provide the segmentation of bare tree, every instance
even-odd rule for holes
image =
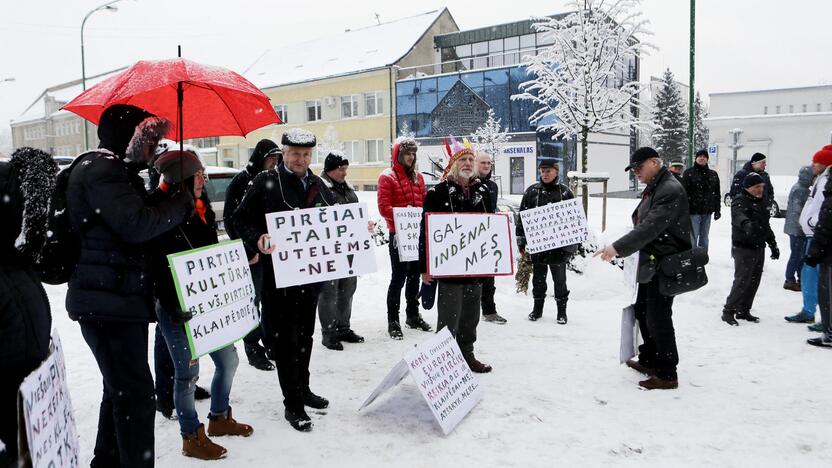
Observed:
[[[639,112],[645,111],[645,107],[638,98],[645,85],[635,81],[635,64],[638,57],[647,53],[653,46],[638,39],[651,33],[646,28],[648,21],[642,18],[639,0],[573,0],[566,7],[574,11],[562,17],[540,19],[533,24],[533,29],[553,44],[539,51],[537,55],[526,55],[523,61],[534,78],[519,85],[522,93],[511,98],[530,100],[540,106],[530,117],[530,122],[538,125],[538,130],[551,130],[554,138],[578,136],[581,146],[581,170],[586,174],[588,163],[588,136],[590,132],[598,132],[650,127],[650,122],[639,120]],[[588,202],[588,193],[583,189],[583,205],[586,212]]]
[[[511,140],[511,136],[508,133],[508,129],[502,127],[501,123],[501,119],[496,118],[493,109],[488,109],[487,120],[472,135],[472,141],[475,145],[491,155],[492,159],[492,178],[496,170],[497,161],[501,151],[502,146],[507,142]],[[500,186],[500,193],[502,193],[502,179],[498,178]]]

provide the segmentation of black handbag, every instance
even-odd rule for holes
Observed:
[[[702,247],[696,247],[690,250],[663,257],[659,262],[657,271],[659,284],[659,293],[665,296],[673,296],[697,290],[708,283],[705,267],[709,260],[707,252]]]

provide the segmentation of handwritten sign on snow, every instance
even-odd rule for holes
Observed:
[[[168,259],[182,310],[190,312],[193,316],[185,325],[192,357],[196,358],[222,348],[241,339],[259,324],[259,316],[254,303],[255,293],[247,258],[242,242],[235,239],[210,246],[168,255]]]
[[[51,353],[41,365],[23,380],[19,390],[20,394],[19,404],[24,417],[21,425],[21,433],[25,427],[25,441],[34,468],[45,467],[80,467],[79,453],[80,447],[66,377],[63,349],[56,328],[52,332]],[[27,449],[21,446],[21,455]]]
[[[428,213],[426,219],[426,231],[428,267],[428,273],[435,277],[484,276],[493,276],[514,275],[514,270],[511,224],[507,216],[500,214],[442,213]]]
[[[588,239],[589,235],[586,217],[579,199],[571,199],[565,201],[525,210],[520,213],[526,239],[526,251],[533,254],[547,251],[583,242]]]
[[[430,339],[411,350],[388,374],[379,386],[374,390],[361,407],[359,411],[374,401],[380,394],[396,385],[409,373],[414,379],[419,390],[445,435],[451,432],[482,398],[480,386],[467,364],[455,340],[446,327]]]
[[[393,212],[396,232],[396,240],[400,262],[419,260],[419,239],[423,208],[405,207],[403,208],[393,208]]]
[[[276,287],[281,288],[349,277],[375,272],[377,268],[371,235],[368,231],[367,207],[365,203],[349,204],[272,213],[266,214],[266,222],[271,241],[277,247],[272,256]]]

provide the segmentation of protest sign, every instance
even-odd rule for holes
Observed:
[[[589,236],[586,217],[582,207],[580,199],[572,199],[526,210],[520,212],[526,240],[526,249],[528,253],[534,254],[584,242]]]
[[[637,352],[638,339],[639,331],[637,321],[635,317],[635,305],[629,305],[622,310],[620,349],[620,363],[623,363],[635,356]]]
[[[349,204],[271,213],[266,215],[267,228],[273,245],[277,247],[272,255],[276,287],[281,288],[349,277],[375,272],[377,268],[371,235],[368,231],[367,207],[365,203]]]
[[[513,250],[510,223],[508,217],[502,214],[444,213],[428,213],[426,219],[427,267],[429,275],[437,277],[484,276],[501,276],[514,274]]]
[[[20,424],[21,440],[20,454],[31,459],[33,468],[48,467],[80,467],[80,447],[66,377],[63,349],[56,329],[53,329],[49,357],[20,384],[18,404],[23,417]]]
[[[637,298],[638,286],[637,278],[639,258],[639,251],[623,259],[623,271],[626,285],[630,293],[631,299],[631,304],[635,303]]]
[[[445,435],[451,432],[482,398],[481,390],[478,383],[466,362],[455,339],[451,335],[447,328],[443,328],[430,339],[411,350],[391,371],[367,399],[361,407],[359,411],[376,399],[380,394],[396,385],[409,373],[414,379],[419,390]]]
[[[405,207],[407,208],[393,208],[393,212],[396,232],[396,239],[399,259],[402,262],[419,260],[419,239],[423,208]]]
[[[254,303],[255,292],[246,254],[241,240],[232,240],[209,246],[168,255],[168,260],[173,276],[181,308],[193,317],[184,325],[193,359],[222,348],[243,338],[253,329],[259,325],[259,315]]]

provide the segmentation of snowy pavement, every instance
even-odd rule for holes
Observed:
[[[640,391],[637,384],[641,376],[618,363],[621,310],[628,296],[620,269],[594,259],[582,277],[569,272],[569,325],[554,324],[555,300],[548,299],[541,322],[529,322],[532,297],[514,293],[514,278],[498,278],[496,302],[508,325],[480,323],[476,348],[478,358],[494,366],[493,373],[478,376],[484,398],[450,435],[444,437],[410,377],[358,414],[360,404],[408,349],[431,335],[405,328],[405,341],[393,341],[386,336],[385,298],[390,269],[386,246],[376,249],[379,271],[360,279],[353,310],[353,329],[367,339],[364,344],[347,344],[341,353],[323,348],[317,331],[311,366],[311,388],[332,401],[326,414],[310,413],[316,428],[310,433],[298,433],[285,422],[276,372],[261,372],[247,365],[241,344],[237,346],[241,361],[231,396],[235,419],[255,426],[252,438],[216,438],[229,451],[228,458],[211,466],[295,466],[299,467],[464,466],[832,466],[832,352],[807,346],[804,339],[813,336],[805,326],[785,323],[782,317],[800,309],[800,294],[782,289],[788,246],[781,219],[773,220],[783,258],[768,262],[753,312],[762,318],[760,324],[741,323],[737,329],[720,322],[721,308],[731,286],[733,267],[730,255],[730,212],[712,225],[708,286],[678,298],[673,308],[680,358],[678,391]],[[53,309],[53,319],[65,345],[69,384],[81,441],[82,465],[88,465],[94,444],[101,391],[100,375],[77,326],[68,319],[64,307],[65,287],[47,287]],[[156,466],[184,468],[208,463],[182,457],[178,423],[156,417]],[[636,200],[609,200],[609,237],[624,232]],[[590,224],[600,227],[601,199],[590,199]],[[202,359],[202,384],[208,386],[213,370],[211,359]],[[206,419],[209,402],[196,403],[201,419]],[[436,311],[422,312],[426,320],[435,326]],[[374,194],[361,193],[362,200],[374,204]]]

